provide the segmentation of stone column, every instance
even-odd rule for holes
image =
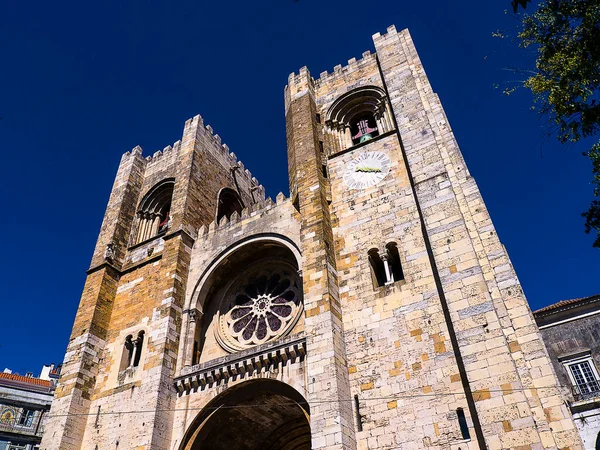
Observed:
[[[346,127],[344,131],[345,143],[345,148],[349,148],[353,146],[353,144],[351,132],[350,127]]]

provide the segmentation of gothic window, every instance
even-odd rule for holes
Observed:
[[[353,90],[337,99],[329,109],[326,118],[326,132],[333,136],[332,142],[339,152],[343,150],[362,143],[394,129],[391,115],[386,96],[383,90],[373,85]]]
[[[141,202],[137,212],[137,234],[135,243],[142,242],[164,232],[169,228],[171,219],[170,212],[174,185],[174,181],[171,179],[162,182],[151,189]]]
[[[139,331],[136,338],[131,334],[126,337],[124,344],[119,371],[121,372],[127,369],[138,367],[140,362],[143,345],[144,341],[145,333],[143,330]]]
[[[457,415],[459,426],[461,433],[462,439],[466,440],[471,438],[470,435],[466,418],[463,408],[457,408],[456,413],[457,411]]]
[[[403,280],[404,276],[396,243],[392,242],[386,245],[385,251],[381,255],[378,248],[373,248],[368,251],[368,258],[374,287],[376,288],[399,281]]]
[[[227,217],[227,219],[230,219],[232,214],[236,211],[240,216],[244,207],[243,203],[238,193],[233,190],[229,188],[223,188],[219,194],[217,212],[217,223],[221,220],[222,217]]]

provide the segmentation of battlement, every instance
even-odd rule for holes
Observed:
[[[374,42],[378,42],[380,40],[399,34],[395,26],[396,25],[391,25],[387,27],[387,33],[382,34],[378,32],[371,36]],[[401,33],[408,32],[408,30],[406,29],[399,32]]]
[[[302,67],[298,74],[292,72],[288,78],[288,86],[286,86],[286,91],[293,86],[295,87],[308,81],[314,87],[318,87],[322,84],[329,82],[346,73],[359,69],[363,66],[375,62],[377,57],[376,53],[371,53],[370,49],[362,53],[362,58],[352,58],[348,60],[347,65],[343,66],[339,64],[333,67],[333,72],[322,71],[317,79],[311,77],[307,67]],[[372,36],[373,42],[378,41],[394,35],[399,34],[394,24],[387,28],[387,33],[377,33]]]
[[[197,236],[199,240],[204,237],[228,228],[244,221],[250,218],[259,217],[272,212],[283,205],[291,205],[291,200],[284,195],[281,191],[276,197],[276,201],[275,202],[269,197],[264,200],[259,201],[243,209],[240,215],[236,212],[234,212],[229,219],[225,216],[221,218],[219,222],[215,221],[211,222],[208,226],[202,226],[198,231]]]
[[[229,148],[227,144],[223,143],[221,137],[215,133],[212,127],[205,123],[201,115],[197,115],[192,118],[186,120],[184,127],[184,136],[187,131],[195,128],[198,136],[201,136],[204,144],[202,147],[213,155],[225,168],[236,171],[236,176],[252,190],[259,201],[264,201],[265,197],[265,189],[252,174]],[[122,159],[127,159],[133,157],[139,157],[145,160],[146,167],[160,162],[166,157],[176,157],[180,149],[182,140],[178,140],[172,145],[168,145],[162,150],[157,151],[150,155],[144,157],[142,148],[139,145],[123,155]]]
[[[362,53],[362,58],[358,59],[354,58],[349,59],[346,67],[339,64],[335,66],[333,72],[324,71],[320,74],[319,78],[315,80],[315,86],[319,87],[323,84],[327,83],[349,72],[359,70],[366,65],[374,63],[376,60],[376,53],[371,53],[370,49]]]

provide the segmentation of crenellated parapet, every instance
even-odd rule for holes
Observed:
[[[314,81],[317,88],[318,88],[327,83],[334,81],[338,78],[342,77],[346,74],[360,70],[376,62],[376,53],[371,53],[370,49],[362,53],[362,58],[357,59],[354,57],[349,59],[346,66],[339,64],[335,66],[333,72],[324,71],[320,73],[320,77]]]
[[[245,166],[242,161],[239,161],[235,153],[230,150],[228,145],[222,141],[221,136],[213,131],[212,126],[205,124],[201,115],[197,115],[185,121],[185,127],[196,126],[198,135],[202,139],[203,149],[210,153],[224,167],[235,173],[237,181],[252,190],[254,198],[256,202],[264,202],[265,198],[265,189]],[[175,162],[181,147],[181,140],[175,141],[175,143],[144,157],[142,148],[139,145],[123,155],[122,159],[127,160],[133,158],[143,158],[146,170],[150,169],[154,166],[164,166]]]
[[[243,209],[240,215],[235,211],[230,217],[224,216],[217,222],[216,220],[212,222],[207,226],[200,227],[197,234],[199,240],[208,236],[214,234],[227,230],[227,232],[231,232],[231,227],[241,224],[242,225],[259,220],[266,215],[275,215],[280,212],[285,208],[292,208],[290,199],[286,198],[284,194],[280,192],[276,197],[275,202],[269,197],[252,205]]]

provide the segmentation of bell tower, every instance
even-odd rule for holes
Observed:
[[[264,197],[264,190],[221,141],[199,115],[186,122],[181,140],[150,156],[143,158],[141,148],[137,147],[122,156],[92,259],[64,362],[63,370],[41,446],[45,450],[72,450],[86,448],[169,449],[176,395],[172,380],[177,361],[181,324],[191,312],[183,309],[192,246],[200,227],[214,221],[221,210],[227,210],[222,193],[225,189],[236,202],[251,205]],[[142,418],[128,412],[135,409],[144,411]],[[117,417],[115,411],[126,411]]]
[[[507,254],[496,233],[474,179],[469,172],[437,96],[431,88],[408,31],[397,32],[392,25],[384,35],[373,35],[376,54],[367,53],[313,79],[306,67],[291,75],[285,91],[290,179],[290,190],[299,207],[303,237],[304,279],[316,280],[305,291],[309,400],[328,399],[326,410],[311,411],[312,448],[399,448],[416,445],[420,448],[581,448],[576,430],[562,399],[554,373],[520,285]]]

